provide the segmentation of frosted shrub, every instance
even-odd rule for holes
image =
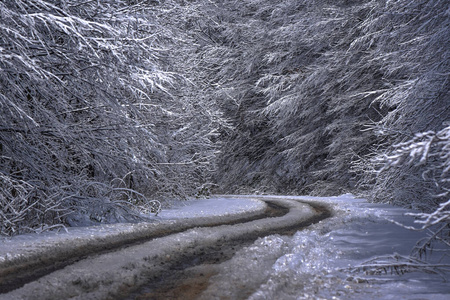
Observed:
[[[413,254],[420,256],[432,250],[432,242],[436,241],[442,243],[449,252],[450,242],[450,145],[450,126],[448,126],[436,133],[431,131],[424,133],[418,134],[412,139],[406,142],[399,144],[393,146],[393,151],[387,154],[381,161],[387,162],[378,172],[388,172],[388,169],[395,168],[401,168],[402,165],[412,165],[418,168],[422,173],[422,179],[433,185],[433,190],[435,193],[427,195],[420,201],[420,205],[425,205],[424,212],[411,214],[417,218],[416,223],[420,225],[420,229],[428,229],[431,233],[429,239],[420,241]],[[404,188],[401,186],[396,188]]]
[[[390,202],[400,205],[420,209],[419,213],[409,213],[409,215],[414,216],[417,226],[403,226],[412,230],[424,230],[428,231],[428,237],[419,241],[412,251],[410,258],[397,256],[390,256],[375,259],[364,266],[365,270],[371,270],[377,272],[391,268],[398,273],[419,269],[437,272],[441,269],[448,270],[449,266],[442,266],[438,264],[430,265],[420,260],[427,258],[433,253],[437,255],[449,255],[450,249],[450,125],[437,132],[430,131],[417,134],[411,139],[404,142],[393,145],[384,152],[373,157],[371,161],[366,163],[366,171],[372,175],[375,185],[371,185],[373,189],[373,193],[380,202]]]
[[[40,230],[49,228],[47,224],[61,223],[65,214],[69,211],[62,206],[60,202],[56,200],[57,198],[46,194],[31,184],[21,180],[19,180],[0,174],[0,208],[1,206],[0,215],[1,224],[0,231],[0,235],[10,235],[22,233],[32,230]],[[62,225],[57,225],[54,227],[59,227]],[[36,227],[39,223],[40,227]],[[30,228],[32,225],[34,228]]]

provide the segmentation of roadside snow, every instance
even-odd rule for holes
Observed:
[[[252,246],[242,249],[233,258],[222,265],[224,271],[210,280],[210,286],[200,299],[214,299],[217,291],[226,291],[225,297],[232,299],[249,290],[254,290],[247,298],[254,300],[271,299],[397,299],[450,299],[450,284],[444,280],[450,279],[447,273],[445,278],[437,275],[418,272],[399,275],[389,273],[381,275],[366,275],[361,272],[351,272],[348,267],[357,266],[374,257],[396,253],[407,256],[419,238],[424,237],[424,233],[407,230],[389,221],[393,220],[412,226],[413,219],[404,215],[407,210],[387,205],[369,203],[365,200],[355,198],[351,195],[343,195],[339,197],[321,198],[317,197],[283,197],[293,199],[315,201],[331,205],[335,211],[335,216],[296,233],[293,237],[273,235],[258,239]],[[448,256],[442,263],[450,264]],[[279,196],[262,196],[272,198],[279,198]]]

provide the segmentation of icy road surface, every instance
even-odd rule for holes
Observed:
[[[198,287],[192,299],[401,299],[450,299],[450,289],[447,274],[440,275],[421,273],[411,273],[400,276],[391,274],[377,275],[366,275],[361,272],[352,272],[348,267],[357,266],[373,257],[396,253],[407,255],[415,243],[424,234],[404,229],[391,223],[390,219],[409,224],[413,221],[404,216],[405,210],[385,205],[371,204],[350,195],[329,198],[278,196],[237,196],[195,201],[161,213],[158,222],[175,226],[193,221],[207,223],[212,219],[231,218],[235,215],[255,214],[265,209],[265,203],[255,199],[274,199],[294,201],[311,201],[329,206],[334,212],[332,217],[290,235],[273,234],[260,238],[237,250],[235,254],[225,261],[211,262],[199,272],[196,266],[187,268],[184,274],[201,274],[206,277],[203,283],[188,281],[183,282]],[[0,295],[0,299],[93,299],[112,298],[113,294],[120,295],[119,291],[127,290],[138,285],[142,286],[130,299],[152,299],[151,276],[158,276],[168,271],[165,266],[183,256],[204,255],[197,247],[200,242],[205,245],[202,251],[219,252],[221,241],[239,234],[259,230],[263,223],[253,221],[236,227],[222,226],[207,228],[195,228],[165,237],[155,239],[145,245],[132,246],[126,249],[126,253],[113,252],[79,261],[14,291]],[[90,243],[99,239],[119,238],[123,234],[158,225],[144,224],[119,224],[85,228],[73,228],[66,232],[18,236],[10,239],[4,238],[0,241],[0,263],[33,257],[33,253],[43,254],[54,247],[70,248],[72,243]],[[307,217],[314,213],[306,207],[299,206],[294,209],[296,214],[303,214]],[[119,265],[119,270],[112,268],[113,263]],[[171,290],[180,290],[178,286]],[[115,289],[117,293],[110,293]]]

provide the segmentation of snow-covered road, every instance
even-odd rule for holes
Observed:
[[[146,224],[119,224],[97,227],[71,229],[68,233],[17,236],[10,239],[2,238],[0,246],[0,270],[4,271],[27,261],[48,261],[55,257],[62,257],[74,249],[101,248],[111,242],[138,236],[138,242],[152,236],[160,236],[149,241],[99,255],[91,255],[50,273],[11,292],[0,294],[0,299],[174,299],[180,296],[184,299],[410,299],[448,299],[450,294],[449,284],[443,280],[448,274],[411,273],[400,276],[388,273],[384,275],[369,275],[350,269],[376,256],[398,253],[406,256],[423,233],[408,230],[391,223],[388,219],[407,223],[412,221],[403,215],[405,210],[384,205],[372,204],[349,195],[328,198],[267,196],[235,196],[193,201],[185,206],[162,212],[157,222]],[[305,201],[328,208],[333,212],[332,216],[299,231],[286,230],[309,223],[316,215],[316,209],[301,203]],[[266,205],[262,200],[289,207],[289,212],[285,216],[254,220],[266,210]],[[194,227],[225,222],[234,223],[243,218],[246,223],[208,227]],[[172,230],[177,233],[161,236]],[[171,228],[167,232],[161,228]]]
[[[158,229],[158,236],[162,231],[173,233],[166,236],[154,238],[149,241],[117,250],[87,257],[48,274],[0,297],[7,299],[66,299],[75,297],[81,299],[102,299],[114,297],[122,298],[130,292],[152,280],[158,280],[172,269],[199,259],[219,250],[230,242],[238,245],[242,242],[254,240],[258,237],[289,229],[302,227],[316,220],[319,214],[310,206],[296,201],[281,199],[274,199],[269,202],[287,208],[288,212],[282,216],[248,221],[256,212],[261,210],[263,202],[258,201],[258,205],[247,206],[241,213],[232,213],[223,208],[231,208],[233,199],[208,201],[210,211],[211,204],[219,204],[225,213],[218,215],[205,212],[206,208],[200,210],[197,204],[196,212],[202,215],[201,217],[167,221],[168,214],[162,213],[162,218],[167,220],[154,224]],[[44,245],[44,250],[35,247],[32,240],[27,244],[32,245],[33,251],[26,251],[26,246],[19,249],[17,241],[10,242],[10,247],[15,255],[5,256],[2,264],[4,275],[23,269],[22,265],[29,266],[43,261],[47,264],[56,257],[60,261],[60,257],[77,249],[81,253],[76,259],[83,258],[87,248],[96,252],[102,250],[93,245],[99,236],[94,234],[93,239],[80,236],[67,235],[51,246]],[[117,244],[118,241],[153,231],[149,229],[147,223],[146,228],[134,227],[126,234],[118,235],[110,232],[99,240],[103,248],[111,249],[110,244]],[[237,214],[244,223],[216,226],[221,223],[235,223]],[[181,211],[193,211],[192,207]],[[205,225],[209,227],[187,228]],[[239,203],[249,203],[245,199]],[[216,213],[219,207],[215,206]]]
[[[220,200],[214,201],[198,201],[190,202],[191,205],[163,211],[158,218],[153,218],[154,222],[146,222],[134,224],[113,224],[97,226],[74,228],[69,228],[67,232],[46,232],[39,235],[33,234],[26,234],[9,238],[2,238],[0,245],[0,294],[9,291],[41,276],[61,268],[89,255],[103,252],[132,244],[150,240],[150,239],[184,231],[191,228],[202,226],[210,226],[243,222],[263,217],[266,213],[267,207],[265,203],[261,201],[249,199],[242,201],[235,199],[229,199],[225,202]],[[216,202],[222,206],[222,212],[211,210],[212,204]]]

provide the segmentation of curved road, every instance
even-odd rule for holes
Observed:
[[[277,233],[282,234],[291,234],[304,227],[331,216],[330,209],[318,203],[284,199],[260,198],[267,203],[267,209],[263,211],[231,216],[224,218],[198,218],[186,220],[181,219],[162,226],[148,226],[127,234],[118,237],[102,239],[65,247],[61,245],[58,249],[48,249],[43,253],[37,253],[33,256],[0,263],[0,299],[169,299],[196,299],[200,292],[207,287],[208,280],[217,270],[211,271],[211,266],[231,258],[236,250],[251,243],[259,237]]]

